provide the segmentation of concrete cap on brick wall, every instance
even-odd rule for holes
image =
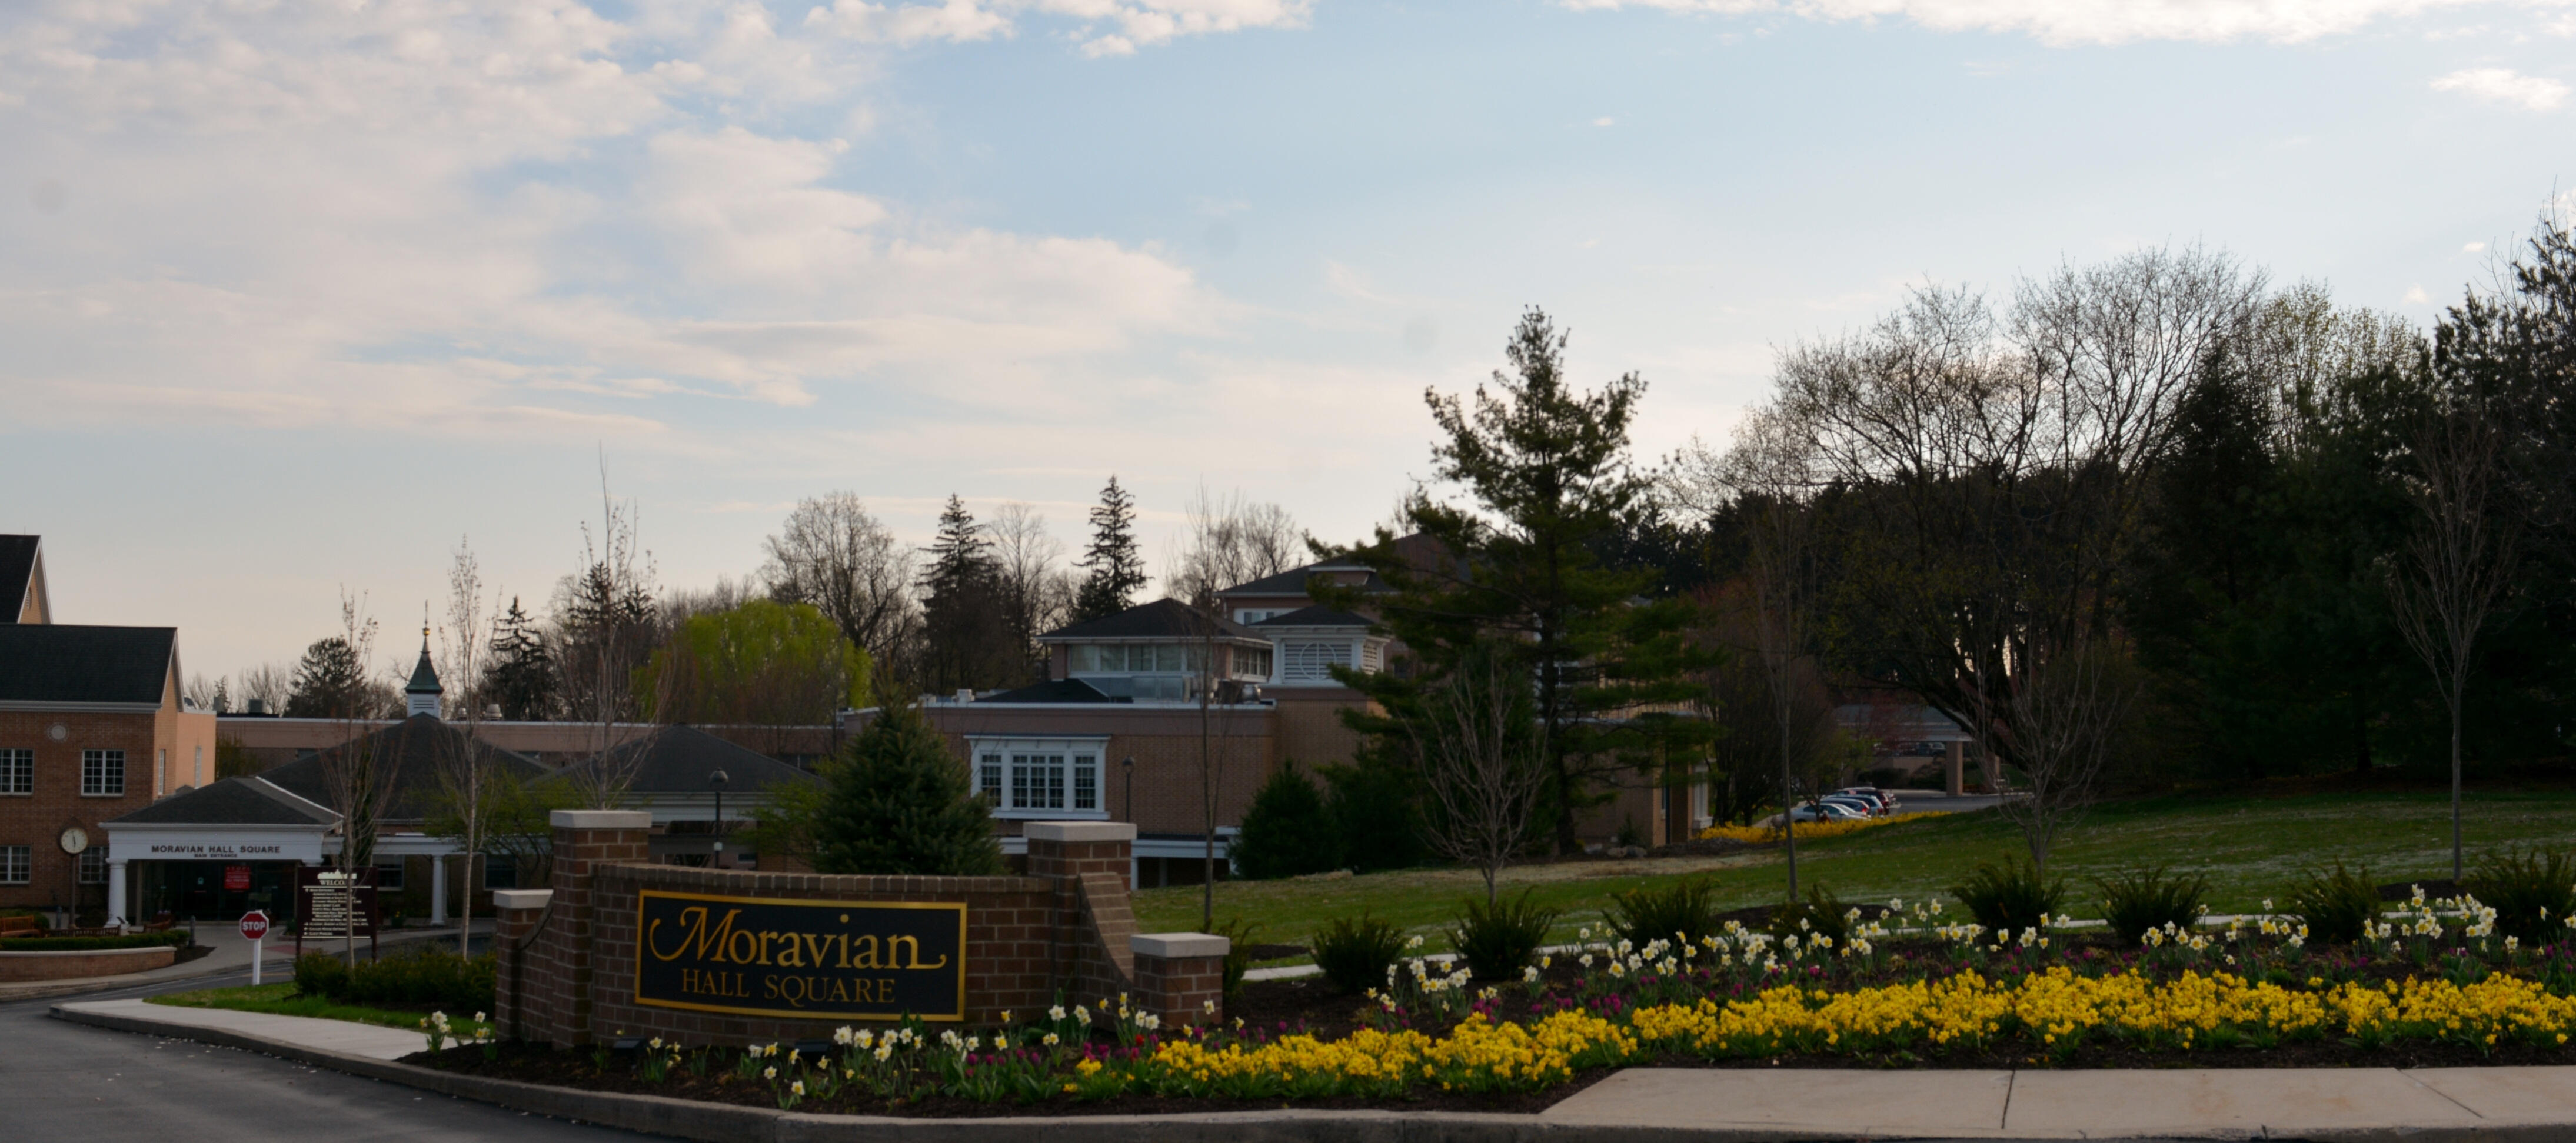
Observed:
[[[631,829],[650,829],[652,815],[644,811],[570,810],[552,810],[549,816],[551,827],[592,830]]]
[[[1099,821],[1038,821],[1026,823],[1023,834],[1027,839],[1063,842],[1133,841],[1137,835],[1134,823]]]
[[[1198,933],[1137,934],[1131,938],[1131,952],[1135,955],[1168,959],[1225,956],[1230,950],[1230,939],[1224,936]]]
[[[494,890],[491,895],[496,910],[529,910],[545,908],[549,904],[552,894],[552,890]]]

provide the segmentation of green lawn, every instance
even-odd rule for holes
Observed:
[[[285,983],[210,989],[148,997],[150,1003],[185,1007],[210,1008],[349,1021],[419,1031],[420,1022],[427,1013],[334,1003],[324,998],[298,996],[294,983]],[[451,1029],[470,1033],[475,1027],[471,1012],[449,1013]]]
[[[2449,804],[2446,793],[2422,792],[2158,797],[2099,806],[2052,852],[2052,872],[2068,878],[2068,912],[2078,917],[2099,916],[2087,876],[2154,863],[2207,874],[2213,886],[2209,906],[2222,913],[2253,910],[2267,897],[2280,898],[2309,866],[2337,860],[2369,868],[2380,882],[2448,876]],[[1848,902],[1938,898],[1979,861],[2024,852],[2018,830],[1991,812],[1928,817],[1800,846],[1802,885],[1820,881]],[[1219,883],[1216,894],[1217,917],[1253,920],[1263,941],[1299,943],[1326,918],[1368,911],[1425,936],[1427,948],[1446,948],[1443,929],[1463,898],[1481,893],[1481,878],[1466,870],[1422,870],[1328,880]],[[1722,858],[1584,862],[1506,870],[1506,887],[1564,910],[1563,935],[1597,919],[1613,891],[1695,875],[1715,879],[1725,909],[1778,901],[1785,890],[1785,866],[1776,848]],[[2469,861],[2489,848],[2520,844],[2576,845],[2576,792],[2472,792],[2465,821]],[[1200,889],[1178,887],[1140,891],[1134,901],[1141,931],[1187,931],[1200,925]]]

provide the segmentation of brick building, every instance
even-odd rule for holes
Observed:
[[[54,624],[38,536],[0,536],[0,906],[70,911],[95,917],[116,912],[110,881],[114,872],[102,822],[146,806],[175,787],[203,782],[214,764],[215,719],[188,706],[183,699],[176,628]],[[65,849],[67,839],[87,842],[77,855]]]

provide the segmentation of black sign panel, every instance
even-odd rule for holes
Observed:
[[[933,1021],[964,1019],[966,905],[962,903],[841,902],[729,897],[646,890],[639,895],[636,1001],[643,1005],[703,1011],[821,1019],[895,1019],[910,1015]]]

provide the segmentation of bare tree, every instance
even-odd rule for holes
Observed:
[[[2022,783],[1999,801],[1998,812],[2021,828],[2035,869],[2044,875],[2054,843],[2074,826],[2091,804],[2107,764],[2115,752],[2121,728],[2140,690],[2119,647],[2084,637],[2061,641],[2035,637],[2022,645],[2010,692],[2000,697],[1979,689],[1974,731],[1984,758],[2012,757],[2022,774]],[[2000,775],[1989,772],[1989,783],[2002,793]]]
[[[373,720],[366,688],[342,697],[328,715],[339,744],[318,753],[319,768],[332,810],[340,816],[341,834],[337,868],[353,879],[372,861],[377,828],[395,796],[405,736],[401,722],[381,737],[371,734]],[[372,657],[379,624],[366,613],[365,597],[341,590],[342,629],[340,637],[360,664]],[[343,953],[354,954],[354,919]]]
[[[1188,529],[1184,548],[1165,577],[1169,595],[1212,613],[1216,591],[1281,572],[1306,563],[1307,539],[1284,508],[1274,503],[1252,503],[1238,491],[1216,498],[1203,485],[1185,509]]]
[[[485,703],[481,688],[489,651],[491,614],[485,610],[479,565],[466,538],[461,537],[450,568],[447,623],[442,639],[448,684],[459,700],[449,706],[450,720],[462,725],[462,741],[452,750],[441,751],[439,775],[445,797],[457,808],[464,854],[458,945],[459,955],[470,955],[473,876],[479,865],[484,843],[486,762],[479,734]]]
[[[1549,778],[1544,724],[1533,715],[1528,674],[1513,669],[1507,656],[1489,651],[1464,655],[1449,676],[1432,682],[1422,690],[1418,712],[1404,718],[1429,804],[1424,823],[1424,839],[1441,855],[1478,869],[1486,885],[1489,906],[1497,901],[1499,871],[1526,849],[1539,830],[1538,811]]]
[[[651,556],[638,545],[634,504],[618,502],[612,497],[602,468],[602,526],[596,535],[584,525],[583,574],[572,581],[560,610],[565,631],[563,663],[572,709],[593,725],[591,756],[595,763],[572,771],[578,798],[591,809],[610,809],[620,802],[645,751],[618,751],[620,722],[639,717],[643,709],[669,710],[668,694],[638,695],[634,681],[661,636]],[[666,686],[676,681],[668,671],[649,686]]]
[[[983,526],[996,591],[1014,640],[1033,665],[1042,651],[1035,642],[1036,637],[1064,623],[1070,616],[1080,577],[1064,565],[1065,545],[1048,531],[1044,517],[1029,504],[1008,501],[997,508]]]
[[[2453,394],[2421,433],[2415,446],[2417,526],[2388,575],[2388,590],[2400,631],[2434,676],[2449,714],[2454,880],[2462,877],[2462,749],[2463,703],[2478,634],[2510,585],[2517,556],[2518,532],[2512,520],[2493,512],[2490,501],[2501,475],[2503,434],[2473,396]]]
[[[240,672],[234,696],[246,711],[251,700],[257,700],[267,714],[281,714],[293,692],[293,665],[272,663],[253,666]]]
[[[835,492],[799,502],[776,535],[764,541],[767,560],[761,574],[775,599],[813,604],[834,620],[852,642],[870,655],[882,685],[893,685],[901,673],[896,669],[907,661],[919,610],[914,594],[915,570],[913,548],[903,543],[851,492]]]

